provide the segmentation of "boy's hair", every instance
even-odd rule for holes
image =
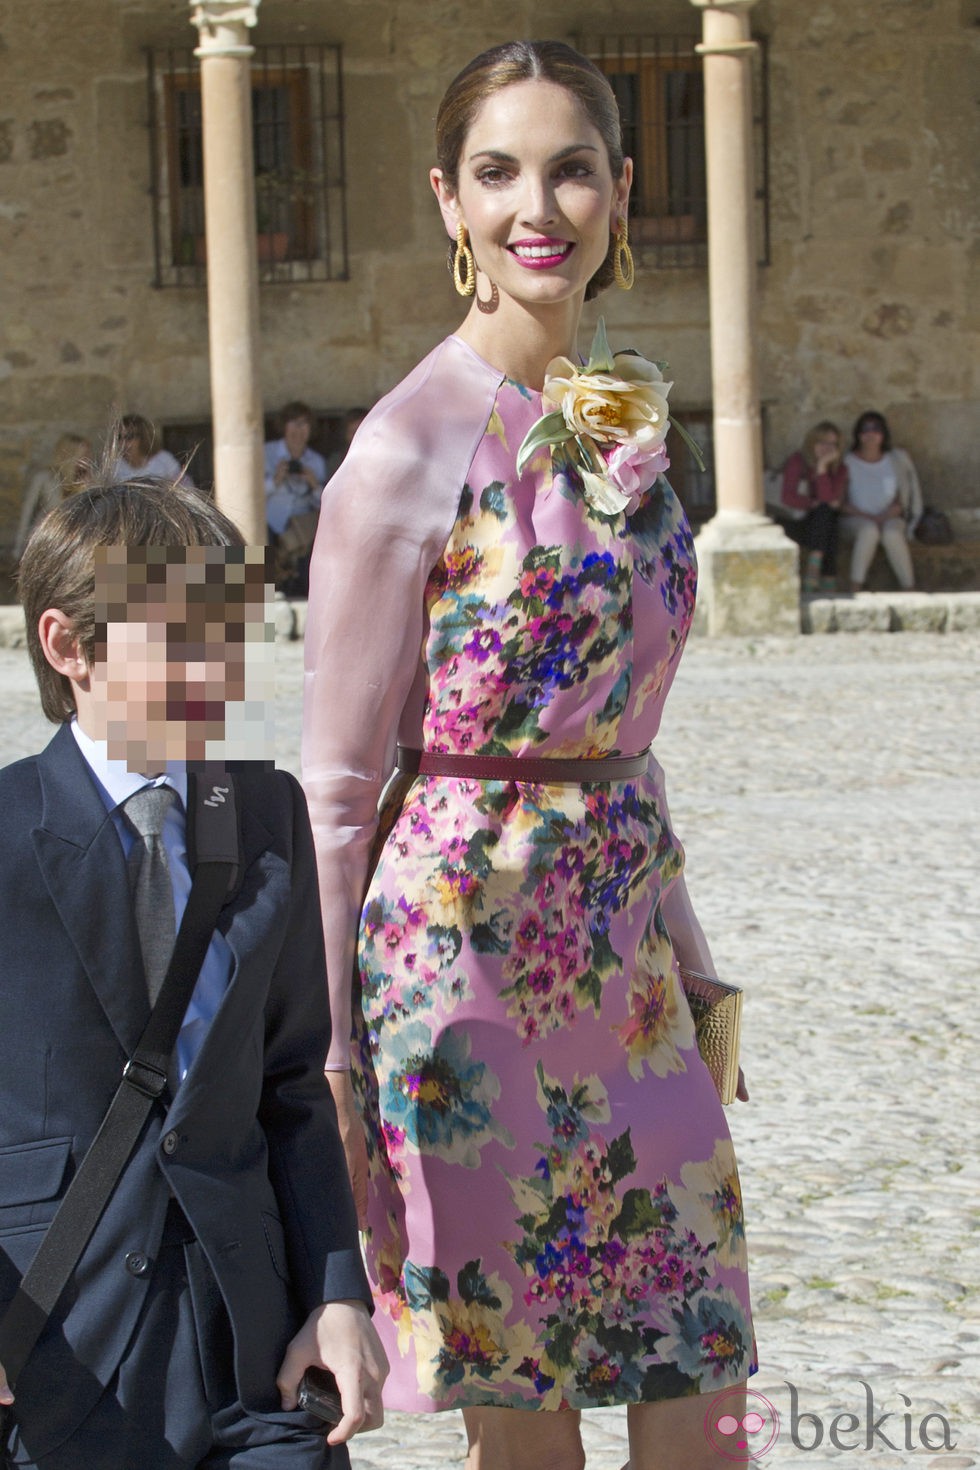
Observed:
[[[77,492],[50,512],[36,527],[24,552],[17,574],[19,596],[25,611],[27,642],[46,717],[59,724],[74,716],[75,704],[69,680],[52,668],[45,658],[38,632],[39,617],[46,609],[57,608],[70,620],[87,660],[93,664],[96,654],[95,549],[104,546],[244,546],[244,539],[236,526],[204,495],[183,485],[150,480],[119,484],[95,483]]]

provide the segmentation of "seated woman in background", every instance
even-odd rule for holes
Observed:
[[[194,489],[194,484],[185,467],[165,448],[154,449],[156,434],[153,424],[143,416],[136,414],[127,414],[120,417],[115,448],[119,451],[112,470],[113,480],[118,483],[136,479],[160,479]]]
[[[92,445],[83,437],[74,433],[65,433],[57,440],[49,466],[35,470],[29,481],[23,502],[14,550],[15,559],[19,561],[34,525],[83,482],[92,454]]]
[[[838,526],[838,516],[845,499],[847,486],[847,471],[842,461],[842,436],[836,425],[829,421],[820,421],[805,437],[802,449],[790,456],[782,472],[781,503],[788,508],[803,513],[801,518],[784,526],[786,533],[806,551],[803,573],[803,592],[809,596],[820,590],[832,592],[836,586]]]
[[[852,448],[844,458],[848,473],[848,494],[843,510],[843,530],[853,541],[850,576],[852,592],[862,589],[875,552],[880,541],[901,588],[910,591],[914,586],[914,573],[909,544],[922,513],[923,505],[920,485],[912,460],[906,451],[892,446],[890,431],[883,415],[873,410],[861,414],[854,427]]]

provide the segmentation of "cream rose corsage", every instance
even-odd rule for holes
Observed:
[[[548,364],[541,398],[550,409],[531,427],[520,448],[517,460],[518,474],[539,449],[550,444],[554,459],[563,458],[577,469],[587,503],[600,514],[613,515],[629,507],[669,464],[664,441],[671,423],[667,401],[672,384],[663,380],[662,364],[654,364],[633,352],[610,352],[604,322],[600,317],[586,367],[578,369],[568,358],[557,357]],[[687,434],[674,423],[688,443]]]

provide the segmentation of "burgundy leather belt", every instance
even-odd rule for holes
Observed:
[[[397,769],[409,774],[425,776],[445,776],[487,781],[531,782],[545,784],[579,784],[598,781],[616,781],[640,777],[648,770],[649,749],[632,756],[570,759],[558,758],[511,756],[507,757],[437,753],[399,746],[397,750]]]

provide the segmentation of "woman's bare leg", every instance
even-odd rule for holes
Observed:
[[[465,1470],[584,1470],[585,1458],[580,1436],[580,1414],[576,1411],[538,1411],[515,1409],[483,1407],[463,1410],[469,1444]]]
[[[628,1470],[697,1470],[731,1470],[732,1460],[715,1447],[705,1428],[705,1417],[713,1400],[711,1394],[629,1406],[628,1413],[630,1456]],[[722,1412],[741,1421],[745,1413],[745,1383],[725,1392]],[[717,1433],[712,1437],[718,1441]]]

